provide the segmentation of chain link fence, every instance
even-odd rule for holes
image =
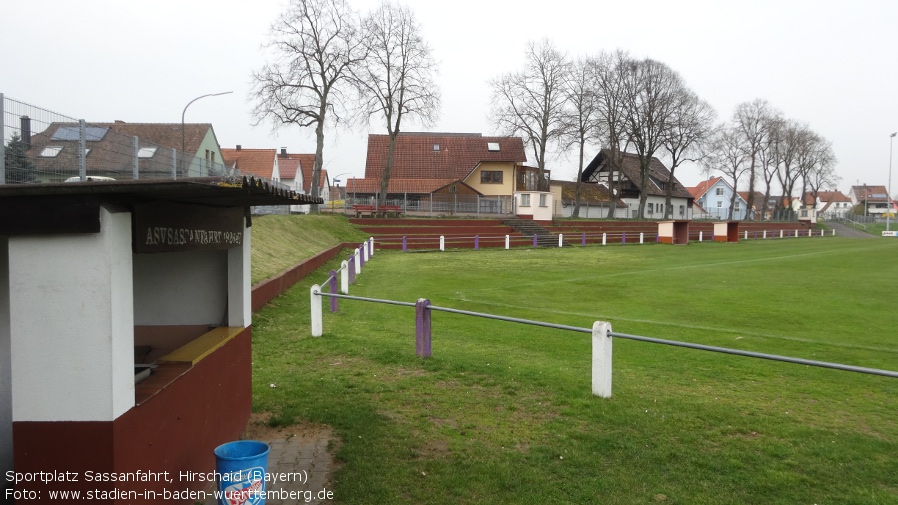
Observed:
[[[240,172],[225,165],[209,125],[199,124],[144,124],[117,122],[109,123],[90,123],[7,97],[0,94],[0,184],[19,184],[52,183],[91,179],[175,179],[188,177],[241,176]],[[197,151],[187,154],[181,146],[197,147]],[[269,184],[289,189],[283,184],[266,180]],[[146,133],[142,139],[138,132]]]

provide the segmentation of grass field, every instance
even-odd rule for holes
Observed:
[[[308,285],[323,281],[329,266],[254,315],[254,410],[272,413],[274,425],[308,421],[330,425],[341,438],[335,493],[339,503],[504,504],[516,503],[853,504],[898,503],[898,380],[623,340],[614,340],[613,399],[599,399],[590,394],[590,335],[435,312],[433,316],[433,358],[423,360],[414,355],[414,312],[411,308],[342,300],[339,314],[325,313],[323,338],[309,338]],[[420,254],[378,251],[350,291],[354,295],[413,302],[422,296],[437,305],[589,328],[595,320],[611,321],[614,331],[898,371],[898,322],[893,287],[898,275],[898,240],[854,241],[838,237],[679,246],[652,245],[550,249],[489,250]]]

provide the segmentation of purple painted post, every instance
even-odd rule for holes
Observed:
[[[407,252],[407,236],[403,236],[402,239],[402,252]]]
[[[329,292],[332,294],[337,293],[337,273],[334,269],[330,270],[329,288]],[[330,310],[333,314],[338,311],[338,299],[335,297],[330,297]]]
[[[581,245],[584,246],[586,245],[586,234],[584,231],[582,234],[581,241]]]
[[[355,261],[354,254],[349,256],[348,260],[349,276],[350,284],[355,284]]]
[[[624,232],[622,232],[622,244],[626,244],[626,233]]]
[[[756,229],[754,233],[754,238],[757,239],[758,237],[758,232]]]
[[[431,357],[432,352],[431,331],[431,312],[429,308],[430,300],[421,298],[417,300],[415,307],[416,319],[415,338],[416,336],[416,354],[418,357],[425,358]]]
[[[537,246],[537,241],[538,239],[536,234],[534,234],[533,237],[533,247],[536,248]]]
[[[479,250],[479,234],[475,234],[474,243],[474,250]]]

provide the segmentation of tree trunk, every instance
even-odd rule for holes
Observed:
[[[380,186],[380,193],[378,197],[378,206],[382,207],[386,205],[388,187],[393,164],[396,140],[398,132],[391,132],[389,135],[389,143],[387,159],[382,176]]]

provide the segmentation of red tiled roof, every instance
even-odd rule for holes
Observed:
[[[854,193],[857,200],[863,200],[869,202],[887,202],[887,190],[885,186],[868,186],[864,185],[862,186],[852,186],[851,191]]]
[[[522,163],[526,161],[523,140],[518,137],[485,137],[480,134],[423,133],[400,133],[396,140],[391,178],[401,179],[462,180],[482,162],[488,161]],[[386,162],[389,145],[389,135],[369,135],[365,172],[365,179],[377,180],[381,177]],[[491,151],[487,146],[491,143],[498,144],[499,149]]]
[[[226,165],[230,167],[234,167],[241,172],[270,179],[272,175],[276,153],[276,149],[249,149],[243,148],[239,149],[222,148],[221,151]]]
[[[282,181],[294,180],[300,165],[300,159],[288,157],[287,158],[281,157],[278,160],[280,177]]]
[[[833,191],[821,191],[817,193],[818,198],[823,202],[851,202],[850,198],[846,196],[840,191],[835,190]]]
[[[685,188],[697,199],[699,198],[704,194],[719,181],[722,179],[720,177],[716,177],[705,181],[700,182],[697,186]]]
[[[388,193],[392,193],[429,194],[458,180],[454,179],[401,179],[391,178],[388,185]],[[346,184],[346,194],[356,193],[371,194],[380,193],[380,179],[364,178],[366,179],[349,178]]]

